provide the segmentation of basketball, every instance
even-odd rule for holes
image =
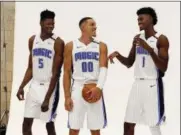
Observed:
[[[99,101],[102,95],[102,94],[101,90],[98,94],[98,96],[96,100],[95,101],[91,101],[91,99],[89,99],[90,95],[90,93],[88,93],[89,90],[97,86],[95,85],[97,84],[85,84],[83,89],[82,90],[82,96],[86,102],[90,103],[94,103],[98,101],[98,99]]]

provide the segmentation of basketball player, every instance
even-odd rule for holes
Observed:
[[[69,135],[78,135],[81,127],[82,129],[85,115],[87,112],[87,128],[91,130],[91,135],[100,135],[100,129],[104,128],[107,122],[105,108],[105,106],[102,95],[101,99],[94,103],[89,103],[84,100],[82,96],[82,90],[85,84],[96,83],[96,86],[89,90],[90,96],[90,100],[94,101],[102,90],[106,79],[107,73],[107,66],[108,62],[107,55],[107,47],[105,43],[95,41],[93,37],[96,37],[96,23],[93,18],[89,17],[85,17],[80,20],[79,25],[81,32],[81,37],[68,43],[65,47],[64,60],[64,76],[63,81],[65,97],[65,108],[68,112],[69,110],[68,125],[69,129],[70,127]],[[73,81],[71,87],[71,77]]]
[[[109,57],[112,63],[115,57],[123,64],[128,67],[128,68],[132,66],[135,61],[135,81],[132,88],[129,98],[125,117],[124,130],[124,135],[134,135],[134,128],[136,124],[144,124],[149,126],[151,131],[152,135],[162,135],[160,130],[159,125],[165,121],[164,104],[163,89],[163,85],[162,78],[167,69],[169,56],[168,54],[169,44],[167,37],[159,33],[154,30],[154,26],[157,22],[157,16],[154,9],[150,7],[145,7],[137,10],[139,28],[145,32],[135,36],[131,50],[127,58],[123,56],[116,51],[112,53]]]
[[[59,97],[59,80],[60,72],[63,62],[64,41],[58,37],[54,34],[52,32],[54,28],[54,21],[55,13],[49,10],[41,11],[41,18],[40,22],[41,28],[41,33],[33,36],[29,40],[29,51],[30,51],[28,68],[27,69],[23,80],[20,86],[18,91],[17,96],[19,100],[24,100],[24,88],[29,81],[32,80],[30,86],[29,91],[27,95],[25,106],[24,118],[23,125],[23,135],[33,135],[31,130],[33,121],[34,118],[42,120],[46,123],[46,128],[49,135],[56,135],[54,124]]]

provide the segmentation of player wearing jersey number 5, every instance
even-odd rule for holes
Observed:
[[[79,26],[81,30],[81,37],[70,42],[65,46],[64,58],[64,78],[63,78],[65,98],[65,110],[69,111],[68,122],[68,126],[70,129],[69,135],[78,135],[81,127],[82,129],[85,115],[87,112],[87,126],[91,131],[91,135],[100,135],[100,130],[106,126],[107,122],[106,116],[105,107],[102,90],[104,85],[107,74],[107,66],[108,62],[107,55],[107,46],[103,42],[99,42],[93,39],[96,35],[96,22],[90,17],[85,17],[79,21]],[[87,96],[83,94],[87,89]],[[72,87],[71,84],[71,77],[72,79]]]
[[[169,44],[167,37],[159,33],[154,30],[154,26],[157,22],[157,16],[154,9],[148,7],[139,9],[137,12],[138,18],[138,24],[141,31],[143,30],[145,32],[135,36],[131,50],[128,57],[123,57],[120,53],[116,51],[112,53],[109,57],[111,63],[114,63],[113,59],[116,58],[123,64],[129,68],[135,63],[135,81],[133,85],[130,93],[127,107],[126,111],[124,127],[124,135],[134,135],[134,128],[136,124],[144,124],[149,126],[151,131],[152,135],[161,135],[161,132],[159,126],[161,123],[165,121],[164,95],[162,78],[167,69],[169,56],[168,54]]]
[[[48,10],[46,10],[41,12],[40,18],[41,32],[36,35],[32,36],[29,40],[29,51],[30,51],[28,68],[27,69],[23,80],[21,84],[17,93],[18,100],[24,100],[24,88],[29,81],[32,80],[26,98],[25,102],[25,106],[23,126],[23,135],[32,135],[32,131],[31,131],[34,118],[35,119],[39,119],[45,122],[48,135],[56,135],[54,124],[54,121],[56,117],[56,112],[58,104],[59,98],[59,80],[61,68],[63,63],[64,41],[57,36],[52,32],[54,28],[54,21],[55,13]]]

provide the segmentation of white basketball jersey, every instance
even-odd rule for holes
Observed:
[[[148,51],[143,48],[139,46],[136,46],[136,53],[135,66],[135,70],[134,72],[135,78],[140,78],[153,79],[157,79],[158,77],[158,71],[156,65],[155,65],[153,60]],[[155,37],[153,36],[149,37],[147,40],[145,39],[145,35],[143,32],[141,35],[140,33],[140,38],[146,41],[148,44],[151,48],[153,48],[155,53],[158,54],[157,41],[159,37],[162,34],[156,33]]]
[[[52,68],[54,56],[55,53],[54,48],[54,44],[57,37],[54,35],[50,38],[47,39],[43,41],[40,37],[40,35],[36,35],[34,40],[32,52],[33,71],[33,79],[37,81],[44,82],[49,82],[51,78],[52,74]]]
[[[72,76],[73,80],[78,81],[84,81],[84,83],[96,83],[98,79],[99,73],[99,51],[100,47],[98,42],[92,42],[87,45],[86,45],[78,40],[80,39],[77,39],[73,41],[72,59],[73,62],[72,73],[73,71]]]

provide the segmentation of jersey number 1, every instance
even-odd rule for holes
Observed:
[[[142,62],[142,67],[145,67],[145,57],[143,55]]]

